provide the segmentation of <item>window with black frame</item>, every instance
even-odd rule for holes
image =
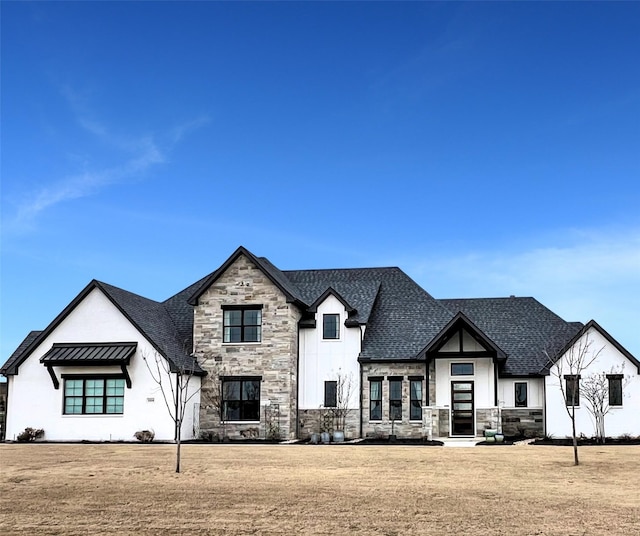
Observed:
[[[565,375],[565,387],[566,405],[570,407],[578,407],[580,404],[580,388],[579,384],[580,380],[580,375]]]
[[[393,421],[402,421],[402,379],[395,379],[389,379],[389,419]]]
[[[422,420],[422,379],[410,379],[410,420]]]
[[[261,342],[262,334],[262,307],[253,305],[255,306],[231,306],[224,309],[223,316],[223,343],[229,343],[256,342]]]
[[[528,395],[527,388],[528,386],[526,382],[515,382],[514,387],[515,407],[528,407]]]
[[[324,381],[324,407],[333,408],[337,406],[337,381]]]
[[[323,339],[327,339],[332,340],[339,339],[340,335],[340,314],[323,314]]]
[[[370,399],[370,420],[375,421],[382,420],[382,379],[369,379]]]
[[[260,421],[260,378],[227,378],[222,380],[222,393],[223,397],[222,412],[222,417],[224,421]]]
[[[125,378],[88,377],[65,378],[64,389],[64,402],[63,411],[64,415],[85,414],[122,414],[124,405]]]
[[[622,385],[623,375],[616,374],[607,375],[608,385],[608,399],[609,406],[623,406],[623,398]]]

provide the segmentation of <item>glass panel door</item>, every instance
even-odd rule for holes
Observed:
[[[451,384],[451,435],[455,435],[474,436],[474,387],[473,382],[466,381],[462,382],[453,381]]]

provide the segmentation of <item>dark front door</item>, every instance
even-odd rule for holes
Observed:
[[[453,381],[451,384],[451,394],[452,398],[451,405],[451,435],[474,436],[474,388],[473,381]]]

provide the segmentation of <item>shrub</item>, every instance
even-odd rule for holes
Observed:
[[[135,438],[144,443],[148,442],[152,442],[155,436],[155,434],[153,430],[140,430],[142,431],[137,431],[134,435]]]
[[[27,427],[24,431],[17,435],[17,442],[31,442],[36,440],[44,435],[44,429],[38,429]]]

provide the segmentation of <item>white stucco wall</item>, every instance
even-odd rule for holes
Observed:
[[[534,408],[538,409],[544,407],[544,378],[529,377],[515,378],[500,378],[498,382],[498,390],[499,404],[505,408],[515,408],[515,383],[519,383],[523,382],[527,384],[528,403],[527,408]]]
[[[584,378],[591,373],[610,372],[615,369],[614,373],[619,373],[620,367],[624,366],[623,371],[626,383],[623,387],[623,407],[612,407],[605,418],[605,432],[608,437],[613,437],[625,434],[640,435],[640,376],[635,365],[631,362],[619,351],[595,328],[590,328],[583,336],[583,341],[588,336],[590,343],[589,352],[597,352],[602,349],[596,361],[580,375]],[[546,417],[546,425],[547,433],[559,438],[571,436],[571,421],[566,411],[557,373],[558,368],[556,364],[552,369],[552,373],[545,379],[545,387],[547,400]],[[591,415],[586,408],[583,397],[581,397],[581,406],[576,408],[576,419],[577,433],[586,435],[590,437],[594,435],[594,427]],[[565,363],[562,374],[569,374],[568,367]],[[566,354],[562,359],[566,362]]]
[[[325,301],[318,306],[316,317],[316,329],[300,329],[299,388],[299,409],[318,409],[324,402],[324,382],[337,379],[338,371],[351,376],[352,386],[349,408],[357,409],[359,404],[359,367],[357,359],[361,346],[361,329],[357,327],[353,328],[346,328],[344,323],[348,316],[343,304],[333,295],[329,295]],[[340,314],[340,338],[335,340],[323,340],[323,314]]]
[[[493,360],[490,358],[458,358],[453,359],[439,358],[435,360],[436,374],[436,407],[449,407],[451,403],[451,381],[474,381],[474,405],[476,409],[495,407],[495,381]],[[474,363],[474,376],[451,376],[451,363]]]
[[[155,350],[99,289],[94,289],[40,345],[18,369],[18,375],[8,377],[8,402],[6,439],[11,440],[27,427],[41,428],[45,430],[45,440],[56,440],[135,441],[133,434],[141,429],[154,429],[156,440],[172,440],[174,436],[174,425],[169,415],[158,386],[152,379],[142,357],[142,353],[153,358]],[[125,388],[124,399],[124,413],[120,415],[63,415],[64,385],[62,374],[94,374],[121,373],[120,367],[53,367],[61,386],[56,390],[47,370],[38,360],[56,343],[83,343],[105,342],[138,342],[138,348],[129,365],[128,372],[132,382],[132,389]],[[190,401],[182,430],[183,439],[193,438],[193,407],[200,399],[197,393]],[[200,379],[195,377],[191,381],[191,389],[198,390]]]

